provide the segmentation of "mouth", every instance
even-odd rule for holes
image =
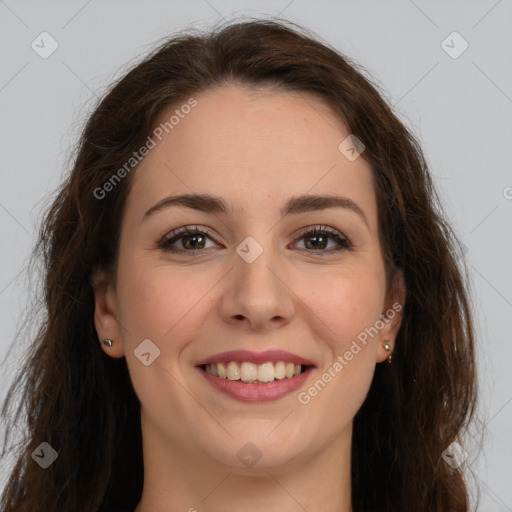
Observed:
[[[317,367],[312,362],[287,352],[279,351],[269,351],[258,354],[247,351],[233,351],[220,354],[199,362],[196,367],[209,384],[219,391],[233,398],[243,401],[268,401],[275,400],[287,395],[301,387]]]
[[[307,371],[308,368],[313,368],[313,365],[306,365],[283,361],[266,362],[262,364],[257,364],[246,361],[241,362],[237,361],[226,361],[222,362],[205,364],[199,366],[204,372],[220,379],[224,379],[234,381],[239,381],[245,384],[257,384],[264,385],[278,380],[291,379],[300,375]]]

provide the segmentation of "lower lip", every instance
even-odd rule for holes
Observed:
[[[246,384],[239,380],[231,380],[214,376],[199,368],[198,369],[204,377],[213,387],[231,397],[242,401],[259,402],[276,400],[289,394],[301,387],[314,369],[314,367],[308,367],[304,372],[297,376],[274,381],[264,384]]]

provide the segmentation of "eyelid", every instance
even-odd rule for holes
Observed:
[[[187,225],[172,230],[163,235],[159,240],[158,245],[164,244],[170,241],[174,238],[183,236],[187,234],[197,234],[195,233],[203,234],[209,237],[217,243],[215,236],[213,236],[210,230],[201,226],[197,225]],[[191,250],[186,252],[192,252]]]
[[[351,250],[353,246],[352,242],[342,233],[335,229],[324,225],[314,224],[303,227],[299,231],[294,237],[293,244],[295,244],[305,236],[326,233],[338,244],[338,248],[333,250],[321,250],[317,251],[305,249],[299,249],[315,255],[322,255],[336,254],[343,251]],[[187,225],[172,230],[161,237],[157,243],[157,247],[167,252],[178,254],[192,253],[192,255],[208,250],[206,249],[200,249],[186,250],[182,249],[178,250],[169,249],[168,247],[187,234],[203,234],[218,244],[216,237],[212,235],[211,231],[207,228],[202,227],[198,225]]]
[[[328,226],[324,225],[313,224],[300,229],[296,236],[296,240],[300,238],[306,234],[313,232],[324,232],[340,236],[338,237],[343,238],[348,241],[347,237],[337,230]]]
[[[309,253],[313,256],[319,256],[321,257],[339,253],[345,251],[353,251],[354,245],[348,237],[338,230],[325,225],[310,225],[300,229],[293,243],[295,244],[305,236],[313,236],[319,234],[325,234],[330,235],[330,239],[334,240],[338,244],[338,248],[333,250],[321,250],[317,251],[302,249],[301,250]]]

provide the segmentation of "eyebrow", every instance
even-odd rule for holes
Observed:
[[[352,211],[362,218],[367,227],[370,228],[367,218],[361,208],[353,201],[346,197],[334,195],[303,195],[290,198],[281,209],[281,216],[291,215],[333,208],[344,208]],[[207,194],[184,194],[180,195],[165,197],[146,211],[143,216],[142,221],[163,209],[174,206],[182,206],[207,213],[212,213],[233,214],[233,208],[228,207],[227,203],[220,197]]]

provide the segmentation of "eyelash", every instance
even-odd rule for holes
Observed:
[[[322,250],[317,251],[306,249],[301,249],[313,253],[322,257],[326,254],[338,253],[347,250],[352,250],[353,245],[348,239],[343,237],[337,232],[332,230],[326,226],[317,226],[312,229],[305,228],[294,241],[294,244],[306,236],[322,235],[326,235],[340,245],[339,249],[329,250],[330,251]],[[170,253],[178,254],[189,253],[196,254],[208,249],[183,250],[185,249],[178,250],[170,249],[169,246],[180,239],[185,235],[193,235],[200,234],[208,237],[215,241],[211,235],[206,231],[197,226],[193,227],[186,226],[175,230],[163,236],[157,245],[158,248]]]

